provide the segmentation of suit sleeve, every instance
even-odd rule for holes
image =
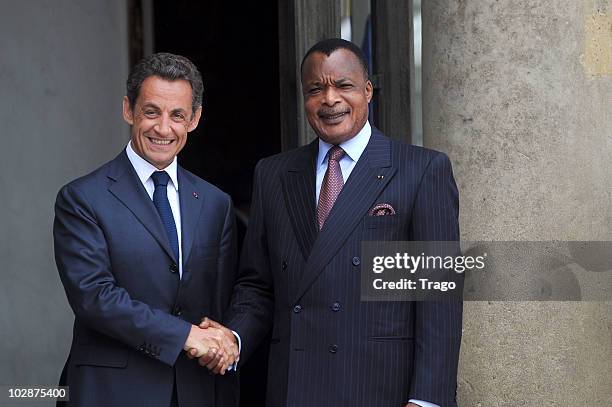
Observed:
[[[241,361],[247,360],[271,327],[272,323],[274,300],[273,289],[273,282],[268,252],[266,231],[264,217],[264,209],[262,200],[263,190],[261,171],[261,163],[259,163],[255,170],[252,204],[250,218],[241,256],[238,278],[234,289],[230,308],[226,315],[226,325],[240,335],[242,342]]]
[[[53,231],[56,264],[70,305],[79,323],[141,351],[169,365],[173,365],[182,349],[190,329],[190,324],[158,309],[151,308],[145,303],[132,299],[127,291],[118,285],[112,272],[106,240],[102,229],[97,222],[95,213],[84,194],[76,188],[69,185],[63,188],[59,193],[56,201]]]
[[[235,214],[231,200],[228,195],[227,200],[227,210],[222,231],[219,242],[218,275],[218,284],[216,295],[216,301],[220,302],[217,308],[220,312],[226,310],[229,305],[233,288],[237,277],[237,250],[236,219]],[[223,322],[222,315],[218,315],[219,321]]]
[[[462,301],[426,301],[415,303],[415,357],[412,381],[409,394],[409,399],[425,400],[443,406],[456,406],[457,371],[462,329]],[[412,217],[410,234],[413,241],[459,241],[459,228],[458,217],[459,213],[458,194],[452,171],[451,163],[446,155],[439,153],[430,162],[420,183]]]

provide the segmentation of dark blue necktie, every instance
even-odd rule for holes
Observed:
[[[178,265],[179,257],[179,249],[177,232],[172,211],[167,196],[167,186],[170,176],[164,171],[156,171],[151,176],[155,186],[155,190],[153,196],[153,201],[162,221],[177,263]]]

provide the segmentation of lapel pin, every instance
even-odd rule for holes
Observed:
[[[193,192],[193,194],[194,198],[198,199],[199,197],[200,196],[196,193],[198,192]]]
[[[376,177],[380,180],[384,179],[384,175],[379,175]]]

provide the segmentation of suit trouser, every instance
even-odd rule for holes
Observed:
[[[179,407],[177,392],[176,381],[176,373],[174,372],[173,388],[171,400],[170,407]]]

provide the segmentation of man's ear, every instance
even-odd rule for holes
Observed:
[[[192,117],[187,130],[189,132],[193,131],[198,125],[202,112],[202,108],[201,106],[196,109],[196,110],[192,116]]]
[[[371,100],[373,95],[373,86],[371,81],[369,80],[367,80],[365,89],[366,91],[366,95],[368,103],[370,103]]]
[[[129,100],[126,95],[125,97],[124,95],[123,102],[123,117],[126,122],[130,125],[133,125],[134,120],[132,108],[131,108]]]

